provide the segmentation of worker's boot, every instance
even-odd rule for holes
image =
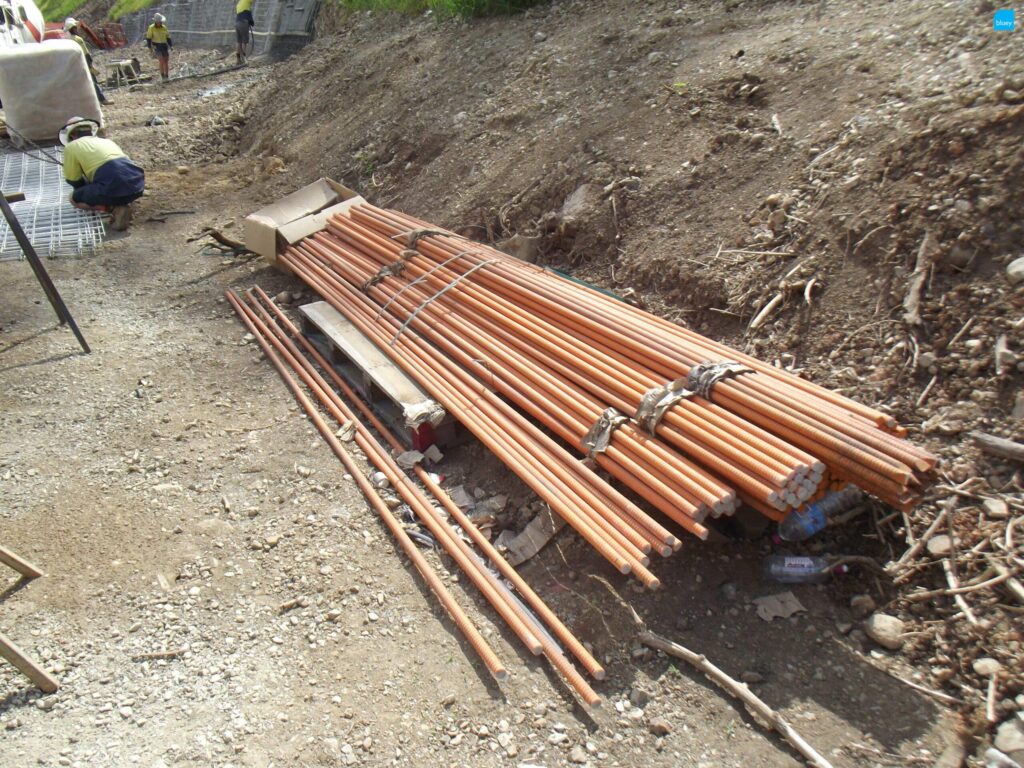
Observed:
[[[127,230],[131,223],[132,217],[132,211],[130,206],[114,206],[112,211],[111,220],[111,228],[116,231],[122,231]]]

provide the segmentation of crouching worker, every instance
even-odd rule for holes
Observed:
[[[66,181],[74,188],[71,198],[72,204],[81,209],[111,213],[111,227],[116,230],[127,230],[131,220],[130,203],[142,196],[144,189],[144,170],[129,159],[115,142],[95,136],[100,126],[94,121],[74,116],[60,132],[59,138],[64,147],[64,173]]]

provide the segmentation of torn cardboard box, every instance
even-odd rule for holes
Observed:
[[[277,257],[289,246],[308,236],[325,228],[326,223],[331,216],[347,211],[352,206],[366,201],[358,193],[328,178],[323,178],[290,194],[280,200],[249,215],[245,220],[245,243],[247,248],[261,255],[273,266],[284,270]]]

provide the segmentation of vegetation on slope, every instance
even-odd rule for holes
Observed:
[[[394,10],[407,13],[417,13],[427,10],[432,10],[443,15],[467,17],[508,13],[513,13],[538,4],[541,0],[336,0],[340,5],[351,10]]]

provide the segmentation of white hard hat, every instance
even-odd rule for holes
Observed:
[[[67,147],[71,135],[77,132],[87,130],[95,137],[100,127],[96,121],[78,116],[76,116],[69,119],[65,125],[60,131],[58,137],[61,144]]]
[[[154,16],[154,22],[158,23],[162,23],[167,20],[165,18],[161,13],[156,13]]]
[[[77,26],[78,24],[77,20],[72,17],[67,17],[64,22],[64,31],[69,32],[73,28]]]

